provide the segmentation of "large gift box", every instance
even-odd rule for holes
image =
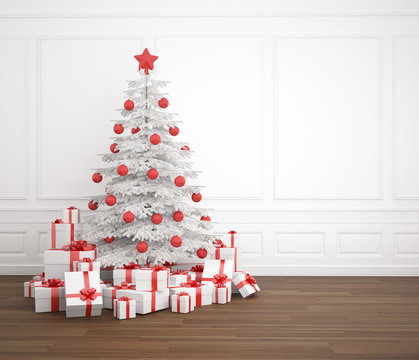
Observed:
[[[66,317],[81,317],[100,316],[103,307],[103,303],[101,291],[99,272],[97,271],[85,271],[81,272],[65,272]]]
[[[192,296],[186,292],[183,291],[176,294],[172,295],[171,296],[171,308],[172,312],[183,313],[188,313],[192,311],[194,311],[194,305],[192,301]]]
[[[218,274],[220,275],[224,274],[227,275],[227,282],[232,282],[233,266],[233,260],[217,260],[211,259],[213,260],[206,260],[205,262],[204,269],[201,282],[213,286],[214,275]]]
[[[131,263],[127,265],[122,266],[124,267],[120,269],[114,269],[113,272],[113,281],[115,285],[121,285],[122,282],[133,283],[135,284],[138,271],[141,269],[141,266],[137,264]]]
[[[84,258],[89,258],[96,259],[96,245],[88,244],[86,241],[80,240],[78,241],[74,241],[69,245],[64,246],[62,249],[52,249],[44,251],[45,279],[54,278],[64,278],[64,272],[74,271],[74,262]]]
[[[153,291],[131,290],[122,290],[118,293],[122,296],[127,296],[136,300],[136,313],[145,314],[165,309],[169,307],[169,289],[166,289],[162,291]]]
[[[118,319],[124,319],[135,318],[136,316],[136,300],[132,299],[128,297],[124,296],[117,299],[114,299],[113,308],[113,315]]]
[[[174,286],[180,286],[181,283],[184,283],[189,282],[196,279],[196,276],[195,272],[190,272],[180,269],[177,270],[169,275],[169,286],[173,287]]]
[[[250,274],[246,273],[239,273],[233,278],[233,282],[239,291],[243,298],[245,298],[259,291],[260,291],[260,289],[256,282],[256,281]]]
[[[81,222],[80,217],[80,209],[77,208],[73,206],[71,206],[68,208],[63,210],[63,218],[65,222],[70,223],[79,223]]]
[[[128,284],[127,282],[123,282],[119,285],[116,285],[103,289],[103,296],[104,308],[109,309],[113,309],[113,303],[115,299],[121,296],[121,291],[124,290],[135,290],[135,285],[133,284]],[[130,295],[125,295],[128,296]]]
[[[170,271],[161,265],[157,265],[149,269],[145,268],[140,269],[137,273],[135,282],[137,290],[154,291],[160,291],[168,289],[168,283],[169,279]]]
[[[48,248],[53,249],[60,249],[65,245],[69,245],[73,241],[80,240],[81,232],[82,229],[81,224],[68,223],[64,223],[62,219],[58,219],[51,223],[51,228],[49,232],[49,237],[48,238],[50,242]]]
[[[95,260],[91,258],[85,258],[73,262],[73,271],[100,271],[100,262]]]
[[[52,312],[65,311],[65,291],[64,282],[59,279],[49,279],[38,286],[35,286],[35,312]]]
[[[226,304],[230,302],[231,302],[231,292],[232,294],[231,287],[231,283],[226,283],[222,285],[216,285],[213,289],[213,293],[212,302],[215,304]]]
[[[192,304],[197,307],[201,306],[210,305],[212,304],[212,296],[213,286],[201,284],[194,280],[189,283],[184,283],[179,287],[175,287],[170,289],[170,296],[174,295],[180,292],[185,292],[191,295],[192,299]]]
[[[36,280],[29,280],[31,281],[24,282],[24,297],[34,298],[35,293],[34,288],[36,286],[38,286],[42,284],[42,281]]]

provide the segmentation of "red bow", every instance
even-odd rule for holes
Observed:
[[[128,301],[132,300],[132,299],[126,296],[124,296],[117,299],[119,301]]]
[[[214,275],[213,283],[214,283],[216,287],[223,287],[227,281],[227,277],[228,278],[226,274],[218,274]]]
[[[155,271],[167,270],[164,266],[160,265],[155,265],[152,269]]]
[[[79,251],[94,250],[96,247],[96,245],[86,243],[88,242],[84,240],[79,240],[77,241],[71,241],[71,244],[69,245],[65,245],[61,248],[64,250],[75,250]]]
[[[149,261],[145,263],[144,266],[146,267],[150,267],[150,262]]]
[[[188,275],[188,274],[185,270],[181,269],[180,269],[176,270],[176,271],[171,274],[173,275]]]
[[[189,293],[188,293],[184,291],[177,293],[177,296],[189,296]]]
[[[237,234],[237,232],[233,230],[229,231],[229,234]]]
[[[134,285],[128,285],[128,283],[126,282],[121,282],[121,286],[116,285],[113,287],[117,290],[124,289],[134,289],[137,287]]]
[[[45,272],[42,272],[42,273],[37,276],[39,276],[43,278],[45,278]]]
[[[59,224],[64,223],[62,219],[56,219],[53,223]]]
[[[55,278],[51,278],[46,281],[43,281],[42,284],[43,287],[48,287],[53,288],[58,287],[62,287],[64,286],[64,282],[60,279]]]
[[[123,268],[126,269],[137,269],[141,268],[141,266],[132,262],[131,263],[127,265],[123,265]]]
[[[191,271],[198,272],[203,272],[204,268],[202,265],[197,265],[193,267],[192,266]]]
[[[90,262],[94,261],[90,258],[84,257],[86,258],[84,258],[81,260],[79,261],[84,262]]]
[[[246,281],[250,284],[256,284],[256,280],[248,273],[246,273],[245,276]]]
[[[71,206],[66,209],[70,210],[73,210],[78,209],[74,206]]]
[[[96,289],[94,288],[90,288],[88,289],[84,288],[80,290],[80,299],[84,301],[89,300],[95,300],[98,295],[96,293]]]
[[[217,247],[221,248],[225,248],[227,246],[219,239],[215,239],[213,242],[213,244]]]
[[[183,287],[181,286],[188,287],[200,287],[204,284],[199,283],[195,280],[185,283],[183,283],[179,286]]]

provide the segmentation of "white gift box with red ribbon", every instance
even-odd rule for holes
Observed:
[[[100,316],[103,306],[103,301],[101,291],[99,272],[97,271],[85,271],[81,272],[65,272],[66,317],[81,317]]]
[[[226,282],[232,282],[233,266],[233,260],[218,260],[212,259],[205,261],[204,269],[201,282],[204,284],[208,284],[213,287],[213,281],[216,274],[220,275],[225,274],[227,277]]]
[[[124,319],[135,318],[136,316],[136,300],[125,296],[112,300],[114,301],[113,306],[113,315],[118,319]]]
[[[256,283],[256,281],[250,274],[246,273],[239,273],[233,278],[233,282],[239,291],[243,298],[245,298],[261,290],[259,287]]]
[[[133,290],[121,290],[117,293],[123,296],[127,296],[136,300],[136,313],[141,314],[145,314],[165,309],[169,307],[169,288],[161,291],[155,291]]]
[[[103,299],[104,301],[104,289],[109,288],[107,287],[112,287],[112,281],[107,280],[105,281],[100,280],[101,291],[102,293]]]
[[[234,283],[233,281],[232,284],[232,292],[233,294],[237,293],[238,294],[240,293],[235,284]],[[233,280],[234,278],[234,277],[240,274],[242,274],[245,272],[241,271],[235,271],[237,272],[233,272]]]
[[[48,237],[49,241],[48,248],[53,249],[58,249],[62,248],[62,246],[71,244],[71,241],[76,241],[81,239],[82,228],[82,224],[77,224],[65,223],[62,219],[58,219],[51,223],[51,227],[48,233]]]
[[[119,269],[114,269],[113,272],[113,283],[116,285],[121,285],[122,282],[133,283],[134,285],[136,281],[136,277],[138,273],[141,268],[141,266],[137,264],[132,263],[128,265],[124,265],[124,267]]]
[[[171,306],[171,310],[172,312],[183,313],[188,313],[195,310],[194,309],[195,307],[192,300],[192,296],[189,293],[185,292],[179,292],[179,293],[172,295],[170,300]]]
[[[173,273],[169,275],[169,286],[173,287],[174,286],[180,286],[181,283],[184,283],[189,282],[196,279],[196,273],[194,272],[189,272],[184,270],[178,269]]]
[[[58,279],[48,279],[47,281],[41,282],[41,284],[35,286],[35,313],[44,312],[52,312],[65,311],[65,289],[63,280]]]
[[[226,283],[226,284],[218,286],[213,287],[212,302],[215,304],[226,304],[230,302],[231,302],[231,295],[232,291],[231,290],[231,283]]]
[[[192,304],[196,307],[210,305],[212,304],[212,294],[213,288],[211,285],[207,285],[201,284],[195,281],[191,281],[190,283],[185,283],[178,287],[170,288],[170,294],[171,296],[181,292],[185,292],[191,295],[192,299]]]
[[[162,291],[168,289],[168,284],[170,272],[169,269],[165,268],[161,265],[157,265],[149,269],[147,268],[143,268],[138,271],[136,275],[136,280],[135,282],[137,290],[152,291]]]
[[[84,258],[80,260],[78,260],[73,262],[73,271],[100,271],[100,262],[96,260],[89,258]]]
[[[113,309],[113,303],[116,298],[123,296],[121,293],[122,290],[135,290],[135,285],[126,282],[122,282],[119,286],[115,284],[114,286],[106,287],[103,291],[103,300],[104,308],[109,309]],[[127,296],[129,295],[124,295]]]
[[[73,206],[71,206],[68,208],[63,210],[63,220],[68,223],[79,223],[81,222],[80,217],[80,209],[77,208]]]
[[[45,279],[45,274],[43,271],[41,274],[33,276],[33,280],[40,281],[44,281]]]
[[[34,287],[42,284],[42,281],[36,280],[29,280],[31,281],[24,282],[24,297],[34,298],[35,296],[35,291]]]

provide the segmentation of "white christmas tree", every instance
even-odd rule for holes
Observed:
[[[149,77],[157,56],[150,55],[146,48],[142,55],[134,56],[139,62],[139,79],[128,82],[129,88],[126,92],[128,98],[121,112],[122,120],[115,121],[114,132],[118,134],[110,148],[111,153],[102,155],[102,160],[112,166],[97,169],[92,178],[94,182],[100,183],[104,177],[107,181],[105,195],[93,197],[88,206],[93,212],[87,217],[88,229],[84,235],[86,240],[97,245],[99,258],[103,266],[120,266],[133,262],[140,265],[148,263],[160,264],[176,262],[180,258],[196,256],[204,258],[212,248],[212,237],[210,233],[210,220],[205,209],[191,206],[202,199],[199,187],[188,184],[189,180],[197,177],[197,172],[191,169],[191,164],[188,160],[191,154],[189,147],[174,140],[179,133],[178,122],[173,119],[174,115],[164,110],[170,104],[160,91],[168,82],[156,80]]]

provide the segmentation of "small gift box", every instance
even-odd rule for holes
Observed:
[[[261,290],[259,287],[256,283],[256,281],[250,274],[246,273],[239,273],[234,277],[233,282],[239,291],[243,298],[245,298]]]
[[[232,230],[227,233],[231,236],[224,240],[224,242],[227,247],[231,247],[232,248],[236,247],[235,242],[235,234],[237,234],[237,232],[233,230]]]
[[[100,271],[100,262],[87,257],[77,261],[74,261],[73,266],[74,271]]]
[[[195,274],[195,280],[199,282],[201,282],[202,278],[203,270],[204,270],[204,266],[202,265],[196,265],[192,267],[188,272],[192,274],[192,273]]]
[[[100,272],[100,278],[105,281],[113,281],[113,274],[114,266],[108,266],[104,267],[101,267]]]
[[[113,315],[118,319],[124,319],[135,318],[136,316],[136,300],[130,298],[125,296],[124,296],[117,299],[114,299],[113,308]]]
[[[63,280],[53,278],[43,282],[39,285],[35,286],[35,313],[44,312],[52,312],[65,311],[65,289]]]
[[[34,298],[35,293],[34,288],[36,286],[38,286],[42,284],[42,281],[34,280],[29,280],[31,281],[24,282],[24,297]]]
[[[227,275],[223,274],[222,275],[218,274],[216,274],[213,279],[214,287],[212,295],[212,302],[216,304],[225,304],[231,301],[231,282],[227,282]]]
[[[138,273],[141,268],[141,266],[137,264],[131,263],[127,265],[124,265],[122,269],[114,269],[113,272],[113,281],[115,285],[121,285],[122,282],[133,283],[135,284],[136,281],[136,277]]]
[[[174,286],[180,286],[181,283],[184,283],[189,282],[196,279],[196,275],[195,272],[188,272],[184,270],[180,269],[178,269],[173,273],[169,275],[169,286],[173,287]]]
[[[171,308],[172,312],[183,313],[188,313],[192,311],[194,311],[194,306],[192,302],[192,298],[190,294],[184,291],[183,291],[171,296]]]
[[[215,251],[211,256],[212,259],[225,260],[232,260],[233,262],[233,271],[237,271],[238,269],[238,250],[235,246],[230,247],[226,246],[220,239],[215,239],[213,243],[215,247]],[[234,244],[234,234],[232,234],[233,239],[230,243]]]
[[[123,282],[119,285],[115,285],[110,287],[105,288],[103,291],[103,298],[104,308],[111,309],[113,309],[113,301],[117,298],[121,296],[121,290],[135,290],[135,285],[133,284],[128,284],[127,282]]]
[[[140,269],[137,273],[136,278],[136,282],[135,282],[137,290],[154,291],[160,291],[168,289],[168,282],[170,271],[161,265],[157,265],[149,269]]]
[[[232,283],[232,293],[234,294],[238,294],[240,293],[235,284],[234,283],[233,281]],[[237,272],[233,272],[233,280],[234,278],[234,277],[240,274],[242,274],[245,272],[241,271],[235,271]]]
[[[100,284],[99,271],[84,271],[82,272],[65,272],[65,279],[66,317],[81,317],[100,316],[103,307],[103,303]]]
[[[60,249],[65,245],[69,245],[72,241],[76,241],[80,239],[81,231],[81,224],[75,224],[65,223],[62,219],[58,219],[51,223],[51,229],[49,232],[49,240],[50,242],[48,247],[51,249]]]
[[[80,210],[73,206],[71,206],[68,208],[63,210],[63,218],[65,222],[70,223],[80,223]]]
[[[180,292],[186,292],[191,295],[192,299],[192,304],[197,307],[201,306],[210,305],[212,304],[212,296],[213,286],[201,284],[194,280],[189,283],[183,283],[180,287],[172,288],[170,290],[170,295],[174,295]]]
[[[119,292],[123,296],[127,296],[136,300],[136,313],[141,314],[145,314],[165,309],[169,307],[169,291],[170,290],[166,289],[162,291],[153,291],[131,290],[122,290]]]
[[[232,282],[233,266],[233,260],[206,260],[205,262],[204,269],[201,282],[213,286],[214,275],[218,274],[222,275],[223,274],[227,275],[227,282]]]
[[[41,281],[45,281],[45,274],[43,271],[41,274],[33,276],[33,280]]]

